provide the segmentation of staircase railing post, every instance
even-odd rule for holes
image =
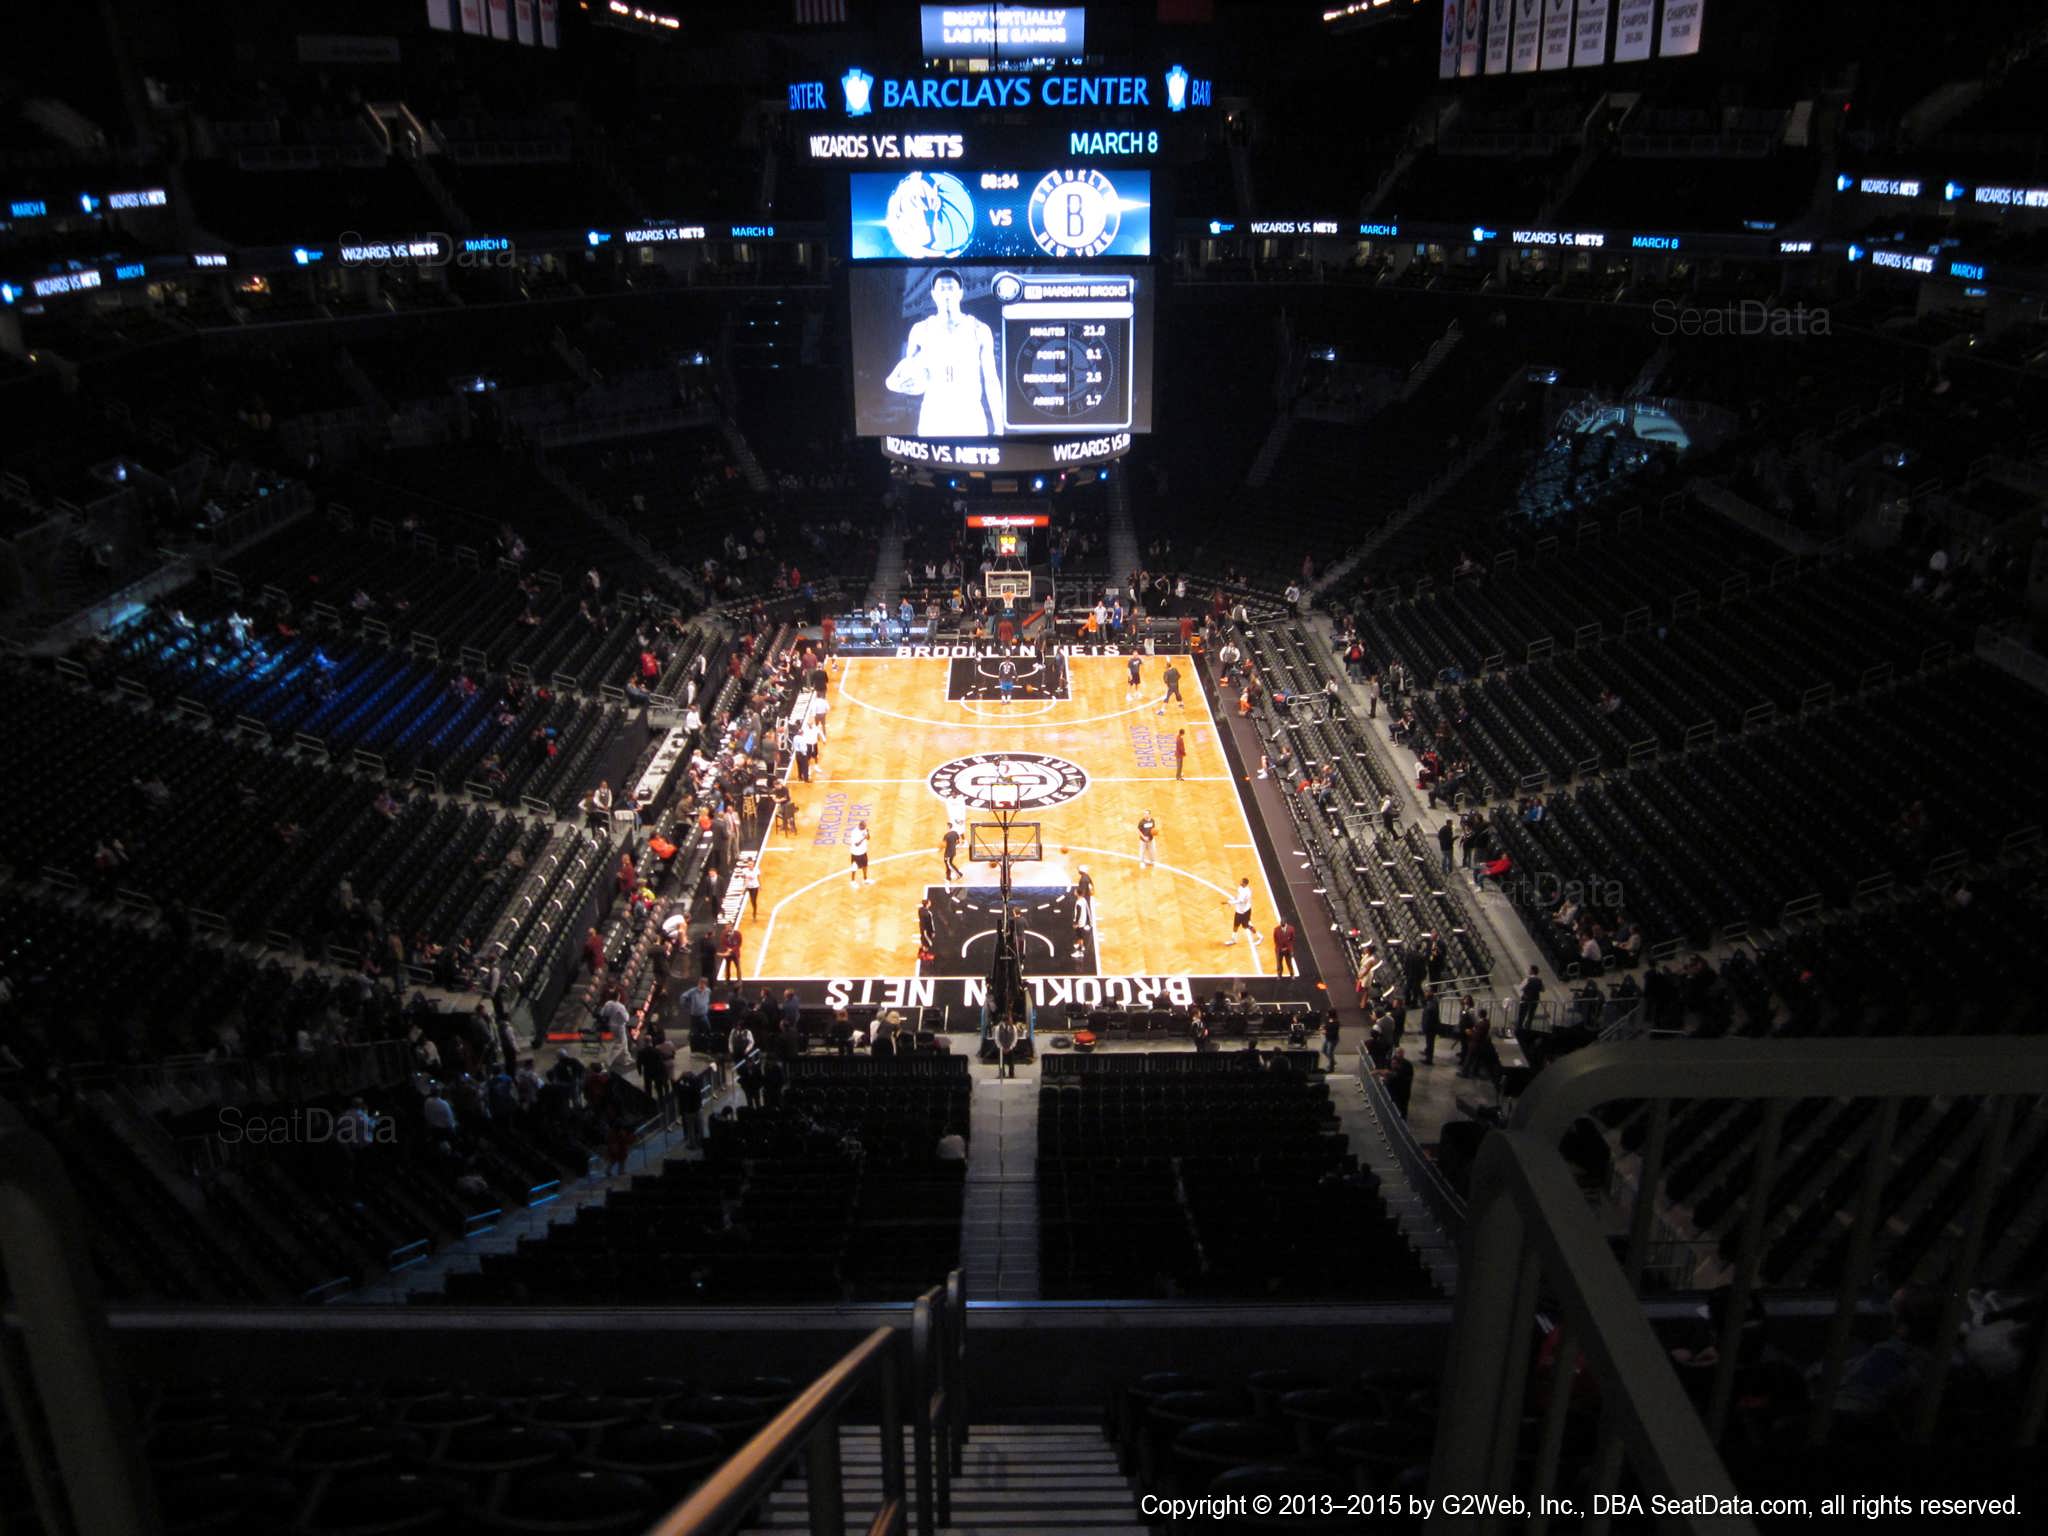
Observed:
[[[814,1430],[806,1448],[806,1486],[809,1528],[813,1536],[843,1536],[845,1525],[845,1505],[842,1475],[838,1418],[836,1414]]]
[[[933,1319],[931,1297],[929,1292],[913,1303],[910,1364],[910,1387],[917,1536],[935,1536],[935,1497],[930,1406],[932,1391],[930,1362]]]
[[[968,1435],[968,1396],[966,1386],[966,1349],[967,1311],[963,1270],[956,1269],[949,1274],[947,1282],[947,1310],[950,1322],[949,1372],[946,1387],[952,1469],[955,1475],[964,1473],[964,1450]]]
[[[902,1516],[906,1502],[903,1430],[904,1374],[910,1368],[909,1351],[905,1348],[891,1354],[877,1372],[878,1413],[884,1506],[893,1504]]]

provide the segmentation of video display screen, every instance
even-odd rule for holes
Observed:
[[[1151,176],[1145,169],[1067,167],[1049,170],[854,172],[850,177],[850,252],[853,260],[1069,260],[1139,258],[1151,255]]]
[[[965,6],[926,4],[921,7],[921,37],[924,55],[929,58],[994,58],[1005,61],[1077,56],[1085,52],[1085,7],[1075,6],[1038,6],[991,4]]]
[[[950,265],[887,269],[856,269],[850,277],[856,431],[862,436],[961,439],[1152,430],[1153,276],[1146,268],[1116,270],[985,265]]]

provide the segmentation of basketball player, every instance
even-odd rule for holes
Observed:
[[[937,940],[936,917],[928,894],[921,901],[917,912],[920,947],[924,954],[935,956]]]
[[[849,836],[850,868],[849,883],[864,883],[868,880],[869,846],[869,835],[867,822],[859,821]]]
[[[1184,728],[1177,732],[1174,748],[1175,766],[1175,781],[1181,781],[1184,777],[1184,768],[1188,750],[1186,732]]]
[[[904,356],[886,378],[885,387],[893,392],[922,397],[916,434],[923,437],[974,438],[1003,434],[1002,391],[996,363],[993,333],[986,323],[962,312],[963,283],[958,273],[949,267],[934,274],[930,289],[935,313],[911,326]]]
[[[1073,925],[1072,956],[1077,961],[1086,958],[1086,939],[1093,922],[1093,900],[1077,883],[1073,900]]]
[[[1139,863],[1141,868],[1150,867],[1156,863],[1155,845],[1157,831],[1156,823],[1150,812],[1146,810],[1137,825],[1139,845]]]
[[[1237,932],[1242,929],[1247,933],[1249,942],[1255,945],[1259,942],[1259,936],[1253,925],[1251,916],[1253,899],[1248,877],[1242,877],[1239,888],[1225,904],[1231,907],[1233,912],[1233,925],[1230,937],[1225,942],[1227,946],[1235,945]]]
[[[1135,653],[1128,658],[1127,667],[1127,699],[1137,696],[1142,686],[1142,665],[1140,656]]]
[[[1014,662],[1006,657],[1000,662],[998,670],[999,684],[1001,702],[1007,705],[1011,700],[1015,683],[1016,668]]]
[[[1185,703],[1179,691],[1180,673],[1170,660],[1164,669],[1163,678],[1165,690],[1159,708],[1155,711],[1155,715],[1163,715],[1165,703],[1177,703],[1185,712]]]
[[[942,856],[945,882],[950,883],[954,878],[965,879],[964,873],[957,864],[957,855],[962,835],[955,826],[949,824],[942,838]]]

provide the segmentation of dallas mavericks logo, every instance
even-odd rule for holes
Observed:
[[[1186,107],[1190,76],[1182,66],[1176,64],[1170,68],[1165,77],[1166,93],[1168,110],[1173,113],[1181,113]]]
[[[883,221],[896,251],[909,258],[951,258],[964,250],[973,238],[974,208],[968,190],[958,177],[946,172],[919,172],[906,175],[890,193]]]
[[[874,76],[857,67],[848,70],[841,80],[847,116],[852,117],[870,115],[872,108],[870,99]]]
[[[1121,202],[1111,181],[1097,170],[1060,170],[1047,173],[1032,191],[1027,211],[1030,232],[1041,250],[1055,257],[1095,257],[1112,245],[1121,223]]]
[[[931,789],[943,799],[961,799],[972,805],[986,807],[992,803],[992,792],[998,785],[1013,785],[1020,810],[1042,810],[1073,800],[1085,790],[1088,780],[1084,769],[1065,759],[1031,752],[995,752],[954,759],[937,767],[928,778]]]

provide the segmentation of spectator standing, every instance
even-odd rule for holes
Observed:
[[[1413,1064],[1409,1062],[1403,1049],[1394,1047],[1388,1066],[1374,1072],[1386,1085],[1390,1098],[1404,1120],[1408,1118],[1414,1072]]]
[[[1515,1022],[1515,1029],[1518,1034],[1527,1028],[1535,1015],[1545,986],[1537,966],[1533,963],[1520,989],[1520,1002]]]

